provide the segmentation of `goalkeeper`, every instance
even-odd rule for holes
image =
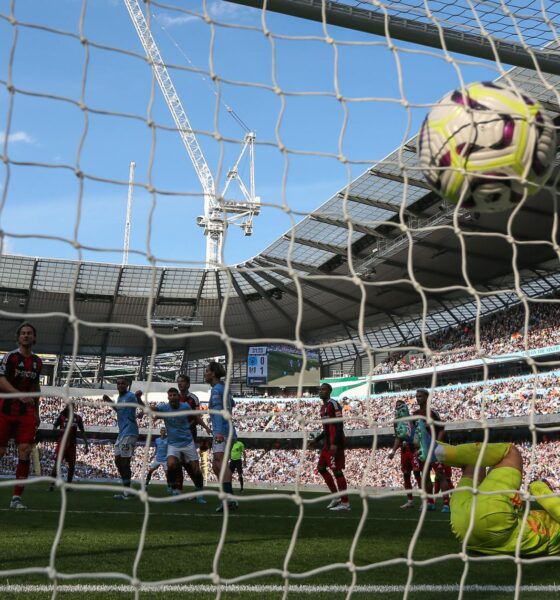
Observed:
[[[523,463],[519,450],[512,443],[469,443],[455,446],[437,441],[430,451],[431,439],[424,421],[419,419],[417,426],[417,438],[421,460],[427,459],[463,469],[462,477],[457,487],[470,489],[457,489],[451,495],[451,526],[454,533],[461,542],[466,538],[472,518],[472,527],[467,542],[467,549],[485,554],[514,554],[519,539],[521,555],[527,556],[560,554],[560,498],[556,496],[545,480],[537,480],[530,483],[529,490],[543,510],[530,510],[525,523],[523,517],[523,503],[518,493],[522,481]],[[478,484],[476,498],[472,492],[476,464],[479,464],[479,473],[485,475],[487,466],[491,468]],[[473,514],[471,507],[475,503]]]

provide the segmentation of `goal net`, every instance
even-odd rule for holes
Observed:
[[[468,85],[477,82],[509,90],[525,107],[538,106],[530,126],[557,128],[560,110],[558,33],[560,9],[552,2],[319,0],[88,1],[0,0],[0,242],[0,351],[11,351],[16,327],[25,319],[38,329],[35,350],[44,360],[40,434],[25,492],[26,511],[7,512],[21,456],[12,439],[0,464],[0,515],[15,552],[0,569],[0,595],[139,597],[191,593],[197,597],[434,597],[554,595],[558,529],[532,531],[539,557],[526,545],[536,499],[529,482],[546,477],[552,490],[544,501],[556,502],[560,459],[560,331],[556,157],[537,189],[530,188],[538,150],[514,177],[502,176],[500,163],[482,179],[511,190],[521,187],[509,210],[490,212],[442,197],[419,157],[418,135],[427,114],[453,89],[475,122]],[[212,450],[201,444],[205,507],[189,503],[202,495],[188,483],[178,496],[166,495],[163,469],[145,484],[162,422],[158,408],[181,372],[190,376],[204,422],[223,416],[245,443],[245,491],[232,496],[223,483],[234,438],[230,428],[221,471],[212,471]],[[470,480],[459,488],[460,469],[434,472],[428,462],[418,463],[417,405],[425,391],[428,411],[420,418],[433,438],[442,430],[450,443],[514,444],[524,464],[521,485],[506,492],[517,507],[515,536],[484,550],[475,539],[478,507],[498,495]],[[111,496],[122,491],[111,448],[118,431],[113,408],[117,377],[128,377],[147,403],[139,409],[140,440],[133,453],[131,500],[116,507]],[[79,438],[75,480],[69,484],[65,453],[56,450],[55,419],[65,406],[84,419],[89,448]],[[312,441],[324,425],[334,431],[342,422],[346,435],[345,465],[332,465],[331,490],[317,467],[319,447]],[[211,407],[206,365],[213,359],[226,366],[225,393],[235,396],[234,411]],[[452,496],[474,491],[472,507],[464,511],[466,533],[457,541]],[[328,383],[340,413],[322,422],[319,382]],[[491,157],[509,144],[503,139],[457,149],[459,156],[482,149]],[[443,156],[438,158],[436,173],[469,173]],[[330,507],[349,496],[350,511],[329,511]],[[480,477],[486,466],[482,453],[473,466]],[[71,443],[68,427],[58,444]],[[515,142],[523,152],[530,138]]]

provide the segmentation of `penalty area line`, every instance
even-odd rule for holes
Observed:
[[[215,593],[219,590],[222,592],[260,594],[284,592],[284,585],[245,585],[237,584],[216,586],[208,584],[186,585],[152,585],[142,584],[138,586],[124,585],[50,585],[9,585],[0,585],[0,593],[24,594],[31,593],[51,593],[55,591],[59,593],[129,593],[138,591],[146,593]],[[411,585],[407,590],[412,593],[424,593],[428,592],[445,594],[456,593],[462,590],[468,593],[514,593],[517,589],[523,593],[560,593],[560,585],[522,585],[517,588],[513,585],[467,585],[462,588],[458,583],[448,585]],[[407,588],[403,585],[357,585],[352,588],[346,585],[290,585],[288,591],[301,594],[332,593],[347,593],[351,588],[354,593],[369,594],[404,593]]]

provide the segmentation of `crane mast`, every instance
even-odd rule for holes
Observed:
[[[132,215],[132,207],[134,183],[135,163],[133,160],[130,164],[129,173],[129,182],[128,189],[127,206],[125,228],[123,251],[123,265],[128,265],[128,260],[130,240],[130,235]]]
[[[137,0],[123,0],[125,4],[153,71],[161,91],[173,117],[176,126],[202,186],[204,197],[204,216],[197,217],[197,224],[203,228],[206,239],[206,263],[208,268],[217,268],[223,261],[223,242],[228,223],[239,225],[244,231],[245,235],[252,235],[252,217],[260,213],[260,198],[255,196],[253,150],[255,134],[250,132],[245,135],[243,147],[239,158],[235,165],[228,173],[225,191],[232,180],[237,179],[244,198],[243,202],[228,202],[223,200],[223,194],[217,195],[214,180],[185,111],[143,13]],[[248,147],[250,158],[250,189],[246,189],[238,174],[238,164]],[[228,214],[232,215],[228,222]]]

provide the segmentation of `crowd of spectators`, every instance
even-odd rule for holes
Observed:
[[[436,388],[432,396],[432,407],[440,413],[442,420],[462,421],[527,416],[532,410],[534,414],[551,414],[560,412],[560,376],[555,373],[547,373],[532,377],[517,377]],[[316,398],[302,398],[298,402],[284,399],[243,401],[238,403],[234,412],[235,421],[239,431],[258,431],[275,432],[298,431],[304,427],[308,432],[320,429],[319,414],[320,401]],[[397,400],[403,400],[409,404],[411,412],[415,409],[415,390],[404,393],[381,394],[366,398],[348,396],[341,399],[346,430],[365,429],[377,426],[390,425],[394,417],[394,407]]]
[[[72,397],[68,399],[72,404],[76,413],[81,415],[86,425],[98,427],[117,427],[116,412],[110,404],[104,401],[99,397]],[[54,423],[59,413],[64,407],[66,403],[65,399],[58,397],[42,397],[40,407],[41,423]],[[139,427],[146,428],[150,426],[150,417],[140,407],[137,412],[137,419]]]
[[[302,452],[297,450],[273,450],[269,452],[256,450],[248,452],[247,467],[244,480],[253,484],[266,483],[295,484],[297,476],[302,484],[322,485],[323,481],[316,470],[317,452],[311,451]],[[374,451],[367,449],[352,449],[346,451],[346,466],[345,473],[349,486],[356,488],[363,486],[378,488],[402,488],[403,482],[399,457],[389,458],[390,448],[378,448]],[[550,481],[553,486],[560,486],[560,441],[546,441],[535,445],[535,456],[531,463],[531,444],[525,443],[518,446],[523,454],[526,484],[534,478],[544,477]],[[455,485],[460,477],[460,469],[453,469],[453,478]]]
[[[406,371],[470,360],[483,356],[488,357],[530,349],[541,348],[560,344],[560,304],[553,302],[539,303],[531,302],[529,306],[528,328],[525,324],[526,307],[522,304],[480,320],[479,338],[481,343],[477,349],[475,323],[466,323],[447,329],[441,333],[427,338],[428,347],[432,352],[431,357],[423,352],[395,352],[387,359],[375,367],[374,374],[386,374]],[[422,341],[417,341],[418,345],[422,346]]]
[[[119,478],[114,459],[113,444],[108,440],[101,440],[90,443],[88,454],[84,452],[85,445],[77,444],[77,458],[75,476],[75,480],[115,480]],[[55,462],[55,442],[40,442],[38,445],[41,470],[41,475],[50,475]],[[17,460],[15,447],[11,443],[7,453],[0,463],[0,476],[13,476]],[[138,481],[145,476],[144,458],[145,446],[137,445],[132,463],[133,471],[133,478]],[[163,469],[159,469],[152,477],[154,481],[166,479]],[[147,461],[149,465],[154,450],[150,449]],[[66,465],[63,461],[62,466],[63,476],[66,471]]]
[[[432,407],[438,411],[444,421],[463,421],[526,416],[532,411],[537,415],[560,413],[560,375],[554,371],[533,377],[524,376],[436,388],[432,396]],[[250,399],[238,399],[234,409],[234,418],[238,432],[294,432],[303,430],[314,431],[320,429],[318,398],[308,397],[294,400],[284,398]],[[367,398],[347,396],[341,399],[346,429],[366,429],[375,426],[389,425],[394,417],[394,406],[397,400],[402,399],[409,403],[411,413],[415,407],[415,391],[381,394]],[[115,411],[103,402],[73,397],[74,409],[83,417],[86,427],[116,427]],[[53,423],[64,404],[61,398],[45,398],[41,404],[41,418],[43,425]],[[148,417],[139,409],[139,425],[146,428],[149,424]]]
[[[293,485],[298,481],[303,485],[322,485],[323,481],[316,470],[318,450],[273,450],[246,450],[245,483],[251,485]],[[398,455],[391,460],[388,456],[390,448],[350,449],[346,451],[346,477],[350,487],[391,488],[401,489],[402,477]],[[544,441],[534,446],[534,455],[531,460],[533,446],[527,442],[519,446],[524,457],[526,483],[537,477],[545,477],[555,486],[560,486],[560,441]],[[107,443],[93,443],[87,456],[83,451],[83,446],[78,445],[75,481],[118,480],[118,475],[114,465],[113,446]],[[42,475],[49,475],[54,464],[54,443],[47,442],[39,444]],[[144,478],[151,451],[145,464],[144,459],[145,446],[137,446],[132,463],[134,480],[139,481]],[[6,457],[0,464],[0,476],[13,476],[15,465],[15,449],[11,447]],[[162,468],[153,475],[152,481],[165,481],[165,473]],[[453,478],[456,484],[461,471],[454,469]],[[209,469],[208,476],[210,482],[215,482],[215,477]],[[63,477],[66,468],[63,462]]]
[[[75,411],[81,415],[86,425],[91,425],[99,427],[117,427],[115,411],[108,404],[103,402],[100,398],[96,399],[90,398],[73,397],[69,399],[72,403]],[[65,406],[65,400],[59,397],[42,397],[40,405],[40,414],[42,423],[54,423],[60,412]]]

